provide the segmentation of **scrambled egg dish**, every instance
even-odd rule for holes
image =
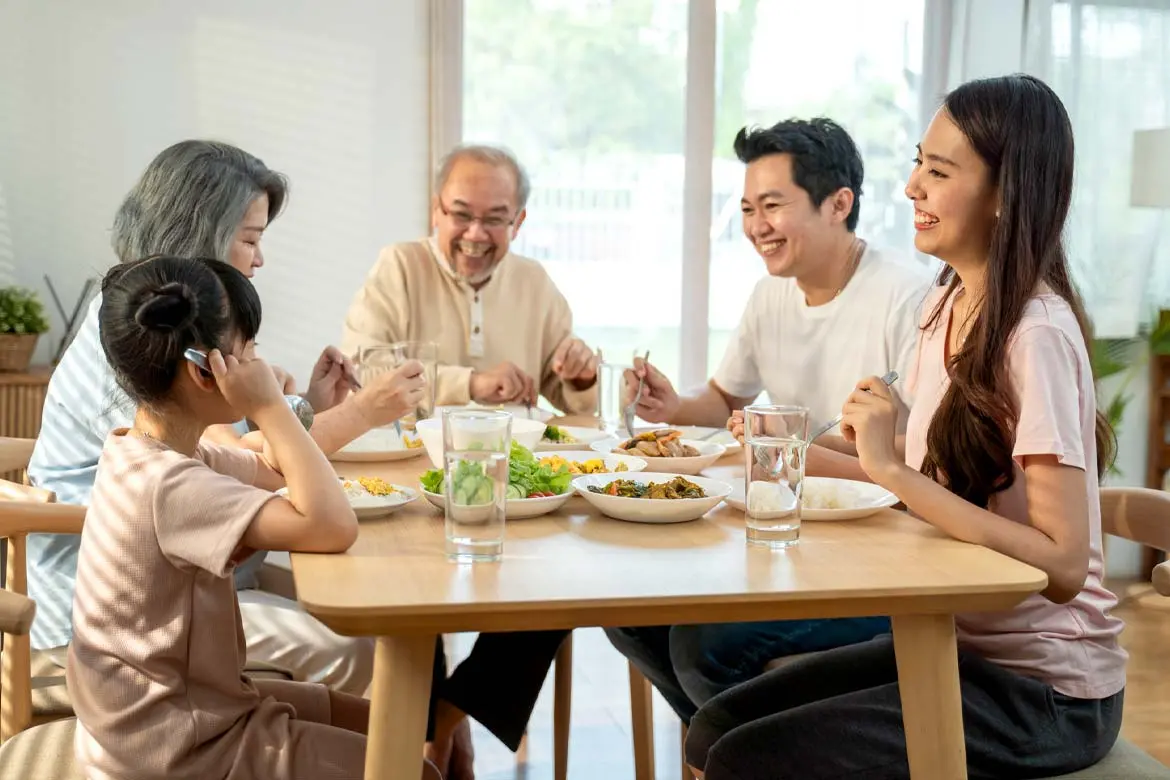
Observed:
[[[600,458],[595,458],[581,462],[568,460],[560,456],[553,456],[540,459],[540,465],[547,466],[556,472],[563,466],[568,468],[570,474],[579,475],[609,473],[604,460]],[[619,463],[613,471],[618,472],[629,471],[626,463]]]

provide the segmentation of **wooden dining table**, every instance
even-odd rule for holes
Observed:
[[[421,497],[385,518],[362,522],[358,540],[347,553],[338,555],[293,554],[292,566],[298,598],[306,610],[341,635],[377,637],[365,777],[369,780],[417,780],[420,772],[436,636],[444,633],[706,623],[882,615],[891,616],[911,775],[914,780],[960,780],[967,777],[958,674],[954,614],[1007,609],[1046,586],[1045,573],[986,548],[959,542],[907,514],[892,509],[849,522],[804,522],[799,545],[778,551],[746,544],[743,512],[722,504],[700,520],[677,524],[638,524],[608,519],[576,495],[560,510],[542,517],[507,522],[503,556],[499,562],[459,564],[445,557],[444,514]],[[341,477],[375,476],[417,489],[419,475],[432,465],[426,455],[398,462],[335,464]],[[737,447],[703,474],[735,484],[743,479],[743,456]]]

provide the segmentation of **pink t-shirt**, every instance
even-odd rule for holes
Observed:
[[[1029,523],[1022,461],[1026,455],[1055,455],[1062,464],[1083,470],[1089,505],[1090,543],[1088,576],[1080,593],[1067,604],[1057,604],[1035,593],[1009,612],[958,614],[956,624],[959,644],[1008,669],[1044,681],[1062,694],[1081,699],[1101,699],[1124,689],[1126,653],[1116,641],[1124,623],[1110,614],[1118,599],[1102,585],[1103,569],[1102,541],[1095,436],[1096,396],[1089,358],[1076,318],[1067,302],[1049,291],[1031,298],[1008,346],[1009,373],[1019,412],[1013,452],[1017,476],[1011,488],[992,499],[991,511],[1019,523]],[[907,381],[915,402],[907,424],[906,463],[917,470],[925,457],[928,426],[950,382],[944,365],[952,302],[948,299],[938,323],[920,333],[917,355]],[[928,319],[945,290],[933,291],[924,306],[924,321]]]

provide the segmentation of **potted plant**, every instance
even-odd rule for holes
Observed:
[[[34,291],[18,287],[2,287],[0,291],[0,371],[11,372],[22,372],[28,369],[40,334],[49,331],[49,323],[42,303]]]

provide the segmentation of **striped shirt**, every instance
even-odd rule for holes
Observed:
[[[88,505],[97,470],[98,460],[108,435],[115,429],[132,426],[136,408],[133,402],[118,385],[100,342],[99,327],[100,294],[91,302],[82,325],[51,377],[43,412],[41,429],[29,465],[29,478],[33,485],[53,491],[61,503]],[[38,608],[30,639],[34,648],[45,649],[68,645],[72,634],[72,609],[80,543],[80,536],[39,534],[28,536],[28,591]],[[261,551],[235,569],[236,588],[256,588],[257,573],[265,555]]]

